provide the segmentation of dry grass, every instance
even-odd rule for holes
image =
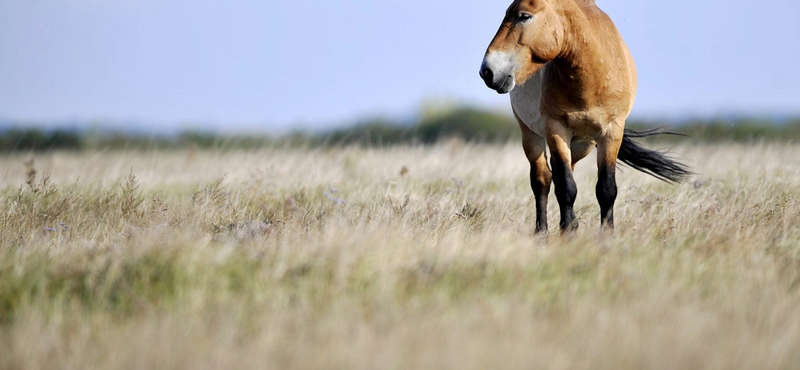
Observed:
[[[2,156],[0,167],[0,369],[201,369],[205,368],[342,369],[535,369],[800,369],[800,146],[783,144],[688,146],[675,149],[699,174],[688,183],[673,187],[628,169],[619,174],[620,193],[616,208],[617,230],[611,235],[598,234],[599,212],[593,193],[595,174],[592,158],[577,165],[579,231],[571,237],[534,237],[531,232],[535,221],[525,159],[518,145],[486,146],[450,142],[431,147],[398,147],[386,149],[269,149],[251,152],[100,152]],[[551,225],[557,225],[557,205],[551,195]]]

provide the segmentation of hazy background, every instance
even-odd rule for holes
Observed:
[[[485,87],[477,73],[484,51],[497,28],[510,0],[408,1],[344,0],[315,1],[235,0],[0,0],[0,121],[22,127],[87,123],[159,131],[190,127],[218,130],[259,130],[267,132],[303,128],[327,128],[367,116],[412,117],[425,101],[447,101],[493,109],[508,109],[507,96],[500,96]],[[800,116],[800,3],[795,0],[743,1],[696,0],[692,1],[596,0],[617,25],[636,58],[639,72],[639,93],[633,116],[640,118],[671,119],[739,115]]]

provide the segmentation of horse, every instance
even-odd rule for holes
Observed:
[[[522,130],[522,145],[530,166],[530,181],[536,204],[536,233],[547,231],[547,199],[553,182],[560,211],[560,229],[564,232],[576,229],[578,224],[573,210],[577,189],[573,174],[576,163],[597,147],[598,178],[595,190],[600,209],[601,229],[612,229],[614,224],[613,208],[617,195],[615,171],[617,159],[630,166],[669,183],[683,182],[691,173],[686,166],[667,157],[665,153],[644,148],[630,139],[671,133],[660,128],[641,131],[625,130],[625,123],[634,104],[637,86],[636,68],[631,54],[610,17],[596,6],[594,0],[514,0],[507,10],[498,31],[486,50],[479,73],[487,86],[501,94],[509,93],[513,114]],[[550,152],[550,168],[547,162],[546,147]]]

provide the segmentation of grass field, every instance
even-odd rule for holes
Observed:
[[[628,168],[619,173],[615,233],[599,234],[599,209],[594,198],[595,166],[591,157],[577,165],[579,231],[566,238],[556,232],[558,206],[550,195],[550,237],[532,236],[535,217],[526,161],[519,145],[475,145],[452,141],[426,147],[223,150],[71,152],[1,155],[0,171],[0,369],[684,369],[800,369],[800,144],[695,144],[676,147],[673,152],[697,173],[687,183],[672,187]]]

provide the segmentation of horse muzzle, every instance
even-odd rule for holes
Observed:
[[[479,74],[487,86],[491,89],[496,91],[500,94],[504,94],[509,92],[515,87],[515,79],[513,75],[507,74],[497,74],[484,63],[481,68]]]

